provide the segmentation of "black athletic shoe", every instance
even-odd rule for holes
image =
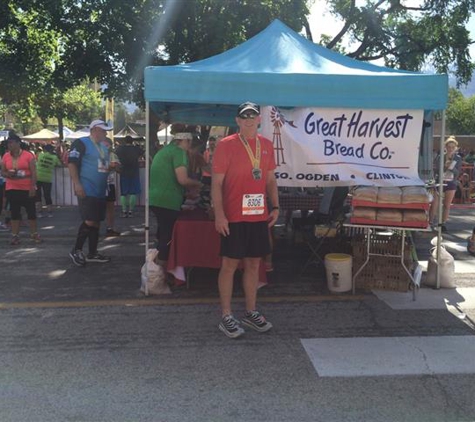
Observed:
[[[95,254],[88,254],[86,258],[86,262],[90,262],[105,263],[109,262],[111,259],[112,258],[103,255],[98,252],[93,253]]]
[[[117,237],[121,235],[121,233],[117,231],[116,231],[112,228],[107,228],[106,231],[106,237]]]
[[[86,265],[86,259],[82,250],[75,250],[73,249],[69,254],[69,255],[73,262],[76,266],[82,267]]]
[[[238,320],[233,317],[235,316],[229,315],[225,315],[222,319],[218,326],[218,327],[227,337],[232,338],[237,338],[244,334],[244,329],[240,325]]]
[[[244,317],[241,321],[242,324],[259,332],[265,332],[271,329],[273,325],[265,319],[265,317],[257,311],[246,312]]]

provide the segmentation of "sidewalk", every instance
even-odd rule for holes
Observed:
[[[140,207],[133,218],[120,218],[120,208],[116,207],[116,229],[123,233],[120,237],[104,238],[105,227],[101,228],[100,250],[113,258],[109,264],[89,264],[84,268],[73,266],[68,254],[74,242],[79,222],[77,207],[62,207],[56,209],[53,218],[39,219],[39,230],[45,242],[37,245],[29,241],[27,228],[22,226],[20,246],[9,246],[10,232],[0,232],[0,265],[2,277],[0,283],[0,303],[40,303],[49,302],[70,303],[78,301],[115,301],[134,300],[153,301],[155,298],[145,298],[140,292],[140,271],[145,256],[144,209]],[[308,256],[307,246],[302,243],[288,247],[284,252],[276,251],[274,258],[274,272],[269,275],[269,284],[260,290],[259,297],[268,299],[331,296],[326,286],[324,267],[311,266],[302,274],[302,268]],[[475,258],[466,253],[466,240],[475,224],[475,208],[454,208],[448,226],[449,232],[444,235],[444,243],[456,259],[456,280],[459,287],[471,287],[475,282]],[[179,299],[214,301],[218,298],[217,283],[217,269],[194,268],[190,275],[190,289],[176,292],[160,299],[167,301]],[[429,257],[431,233],[417,233],[414,237],[419,259],[424,265]],[[237,297],[242,296],[241,283],[234,283]],[[339,294],[339,298],[346,300],[356,299],[350,294]],[[155,222],[153,217],[150,222],[152,237],[155,230]],[[357,292],[366,295],[372,294],[367,292]]]

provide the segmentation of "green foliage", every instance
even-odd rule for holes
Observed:
[[[327,0],[332,14],[343,22],[341,31],[330,40],[327,34],[322,40],[328,48],[336,48],[345,39],[352,41],[352,47],[347,54],[351,57],[364,61],[378,59],[383,59],[386,65],[390,67],[415,71],[421,70],[428,63],[439,73],[455,73],[458,86],[463,85],[470,81],[475,65],[471,60],[468,49],[472,41],[466,26],[471,14],[475,12],[475,2],[471,0],[461,0],[450,2],[446,0],[424,0],[420,2],[408,2],[400,0],[368,0],[363,3],[346,0]]]
[[[466,99],[458,90],[452,88],[449,92],[449,104],[446,113],[447,129],[447,133],[458,135],[466,135],[475,133],[475,96]]]
[[[143,69],[149,65],[170,65],[203,59],[221,53],[256,35],[277,17],[299,33],[304,27],[310,37],[307,19],[311,0],[27,0],[3,0],[0,4],[0,97],[5,105],[14,104],[23,120],[38,114],[44,124],[53,117],[60,121],[83,121],[91,111],[76,110],[72,103],[79,94],[67,94],[70,90],[79,89],[83,80],[95,80],[103,90],[102,95],[120,100],[132,100],[143,105]],[[360,60],[384,59],[387,66],[410,70],[419,70],[429,62],[438,72],[454,72],[460,85],[470,80],[475,65],[469,60],[468,47],[471,41],[465,26],[475,7],[474,0],[422,0],[419,8],[410,8],[401,0],[368,0],[361,2],[350,0],[327,0],[331,12],[342,20],[342,28],[335,28],[335,34],[325,34],[320,41],[329,47]],[[342,48],[348,38],[352,41],[351,47]]]

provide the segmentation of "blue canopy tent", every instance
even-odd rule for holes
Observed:
[[[235,126],[236,106],[245,101],[252,101],[262,106],[342,108],[445,110],[448,97],[448,75],[432,75],[391,69],[352,59],[313,43],[300,35],[278,20],[274,20],[266,29],[242,44],[221,54],[196,62],[173,66],[146,67],[145,72],[145,86],[144,93],[148,112],[153,111],[159,119],[167,123],[179,122],[191,124]]]
[[[154,112],[161,119],[168,122],[180,122],[192,124],[233,125],[236,106],[245,101],[252,101],[258,104],[285,107],[331,107],[344,108],[441,110],[446,108],[448,92],[448,80],[446,75],[431,75],[391,69],[352,59],[313,43],[295,32],[277,19],[272,24],[255,36],[242,44],[221,54],[196,62],[174,66],[146,67],[145,72],[145,98]]]

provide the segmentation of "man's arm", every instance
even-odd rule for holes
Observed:
[[[74,191],[77,197],[84,198],[86,195],[83,187],[80,181],[79,177],[79,173],[78,166],[76,163],[70,163],[72,162],[68,163],[68,167],[71,179],[73,183]]]
[[[268,170],[266,178],[266,186],[267,196],[271,203],[273,208],[270,210],[268,227],[272,227],[275,224],[279,216],[279,203],[277,183],[274,172],[274,170]]]
[[[186,167],[182,166],[175,168],[175,173],[178,183],[183,186],[187,188],[196,188],[200,189],[204,186],[203,185],[200,181],[188,177],[188,172]]]
[[[212,177],[211,192],[212,202],[214,210],[215,218],[215,227],[217,232],[222,235],[225,236],[229,235],[229,223],[224,212],[223,203],[223,196],[222,192],[225,175],[224,173],[222,174],[213,173]]]

